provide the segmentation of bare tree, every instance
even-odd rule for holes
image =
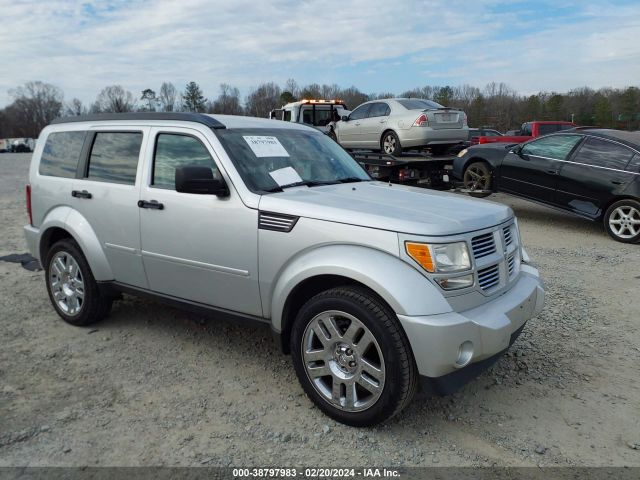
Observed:
[[[77,98],[73,98],[71,102],[66,106],[65,111],[65,116],[78,116],[87,114],[88,112],[87,108],[83,105],[82,101]]]
[[[163,82],[159,90],[158,99],[162,105],[163,110],[167,112],[171,112],[179,110],[177,101],[179,94],[176,88],[172,83],[168,82]]]
[[[281,90],[279,86],[272,82],[262,84],[250,92],[246,100],[246,113],[251,116],[266,118],[271,110],[280,106],[280,100]]]
[[[100,110],[103,112],[114,112],[118,113],[125,112],[130,112],[134,110],[135,104],[133,97],[130,91],[126,91],[122,86],[118,85],[106,86],[97,97],[97,102],[100,106]]]
[[[146,100],[148,103],[148,110],[151,111],[155,111],[156,94],[154,90],[148,88],[142,91],[141,100]]]
[[[240,94],[238,88],[232,86],[224,83],[220,85],[220,94],[211,106],[210,111],[214,113],[236,115],[242,115],[243,111],[240,101]]]
[[[40,130],[61,114],[63,103],[63,95],[62,90],[53,85],[39,81],[32,81],[9,92],[14,101],[6,110],[17,133],[26,137],[38,137]]]

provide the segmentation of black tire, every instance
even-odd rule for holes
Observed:
[[[386,421],[398,413],[409,404],[415,393],[418,380],[417,367],[407,338],[395,314],[373,293],[363,288],[353,287],[338,287],[323,292],[310,299],[299,311],[292,329],[291,346],[294,367],[299,380],[307,394],[320,410],[335,420],[348,425],[359,427],[371,426]],[[358,411],[350,411],[340,408],[323,396],[310,379],[306,369],[303,351],[307,326],[326,311],[343,312],[357,318],[369,331],[377,343],[382,355],[383,373],[384,383],[376,401],[365,409]],[[333,336],[326,341],[333,345],[329,350],[335,345]],[[348,332],[341,332],[346,336]]]
[[[630,199],[623,199],[612,204],[607,210],[603,218],[604,227],[607,232],[614,240],[625,243],[638,243],[640,240],[640,224],[636,223],[640,221],[640,202]]]
[[[380,141],[380,147],[381,153],[385,154],[389,154],[395,156],[400,156],[402,153],[402,147],[399,139],[395,132],[391,131],[384,132]]]
[[[476,161],[467,166],[463,174],[463,185],[465,189],[469,190],[469,195],[478,198],[482,198],[491,195],[492,181],[492,173],[488,164],[482,161]],[[478,192],[474,192],[474,190],[481,190]]]
[[[55,243],[46,254],[45,267],[45,280],[50,300],[57,313],[64,321],[72,325],[79,326],[90,325],[103,319],[109,314],[112,303],[112,297],[105,292],[100,290],[87,261],[78,244],[72,239],[64,239]],[[62,256],[67,255],[75,262],[79,271],[79,278],[82,283],[82,300],[79,304],[79,311],[70,313],[65,311],[55,298],[53,289],[54,279],[57,278],[59,282],[62,281],[53,263],[58,253]],[[67,256],[67,264],[71,264]],[[72,284],[71,280],[66,284]]]

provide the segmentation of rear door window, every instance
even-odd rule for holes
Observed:
[[[631,172],[640,173],[640,154],[635,154],[629,163],[626,169],[626,170]]]
[[[71,132],[57,132],[49,134],[46,141],[41,158],[38,172],[42,175],[66,178],[75,178],[86,132],[84,131],[75,131]]]
[[[143,134],[140,132],[97,132],[90,153],[87,178],[93,180],[132,185],[135,184],[136,174]]]
[[[535,140],[524,145],[521,153],[525,155],[536,156],[560,160],[565,160],[569,154],[582,137],[578,135],[556,135],[542,138]]]
[[[175,171],[177,167],[186,165],[203,166],[211,168],[213,174],[213,178],[220,179],[221,176],[209,152],[202,142],[196,138],[188,135],[163,133],[157,136],[154,158],[154,163],[152,179],[152,187],[175,190]]]
[[[597,138],[591,137],[582,145],[572,161],[583,164],[603,167],[620,170],[625,170],[631,159],[634,154],[632,150],[620,144]]]

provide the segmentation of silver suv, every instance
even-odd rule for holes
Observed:
[[[142,295],[221,316],[270,324],[284,352],[291,353],[296,373],[306,393],[327,415],[353,426],[371,425],[392,417],[409,403],[420,379],[430,391],[449,393],[496,360],[518,336],[526,321],[542,310],[545,295],[537,270],[528,263],[513,213],[508,207],[455,195],[376,182],[337,144],[316,129],[289,122],[220,115],[140,113],[77,117],[57,120],[43,130],[30,167],[27,200],[31,223],[24,228],[30,250],[44,265],[48,292],[55,311],[68,323],[83,326],[104,318],[121,292]]]

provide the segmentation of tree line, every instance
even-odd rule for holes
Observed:
[[[267,117],[270,111],[292,101],[306,98],[342,99],[351,110],[367,100],[390,98],[394,96],[431,99],[443,105],[462,109],[467,113],[470,126],[492,127],[502,131],[518,128],[523,122],[531,120],[569,120],[577,124],[632,130],[640,129],[640,88],[632,86],[623,89],[603,88],[597,90],[587,87],[576,88],[565,93],[545,92],[529,95],[522,95],[504,83],[491,83],[482,88],[467,85],[455,86],[427,86],[397,93],[366,94],[354,86],[343,88],[337,85],[318,84],[300,85],[292,78],[282,86],[269,81],[250,90],[242,102],[238,88],[225,83],[221,84],[216,99],[207,99],[199,85],[192,80],[180,91],[172,82],[165,82],[156,90],[148,88],[136,95],[119,85],[107,86],[100,91],[93,103],[86,105],[76,97],[65,103],[63,91],[54,85],[34,80],[9,91],[13,101],[0,111],[0,138],[25,137],[37,137],[41,129],[57,117],[111,112],[154,111],[176,112],[180,111]]]

